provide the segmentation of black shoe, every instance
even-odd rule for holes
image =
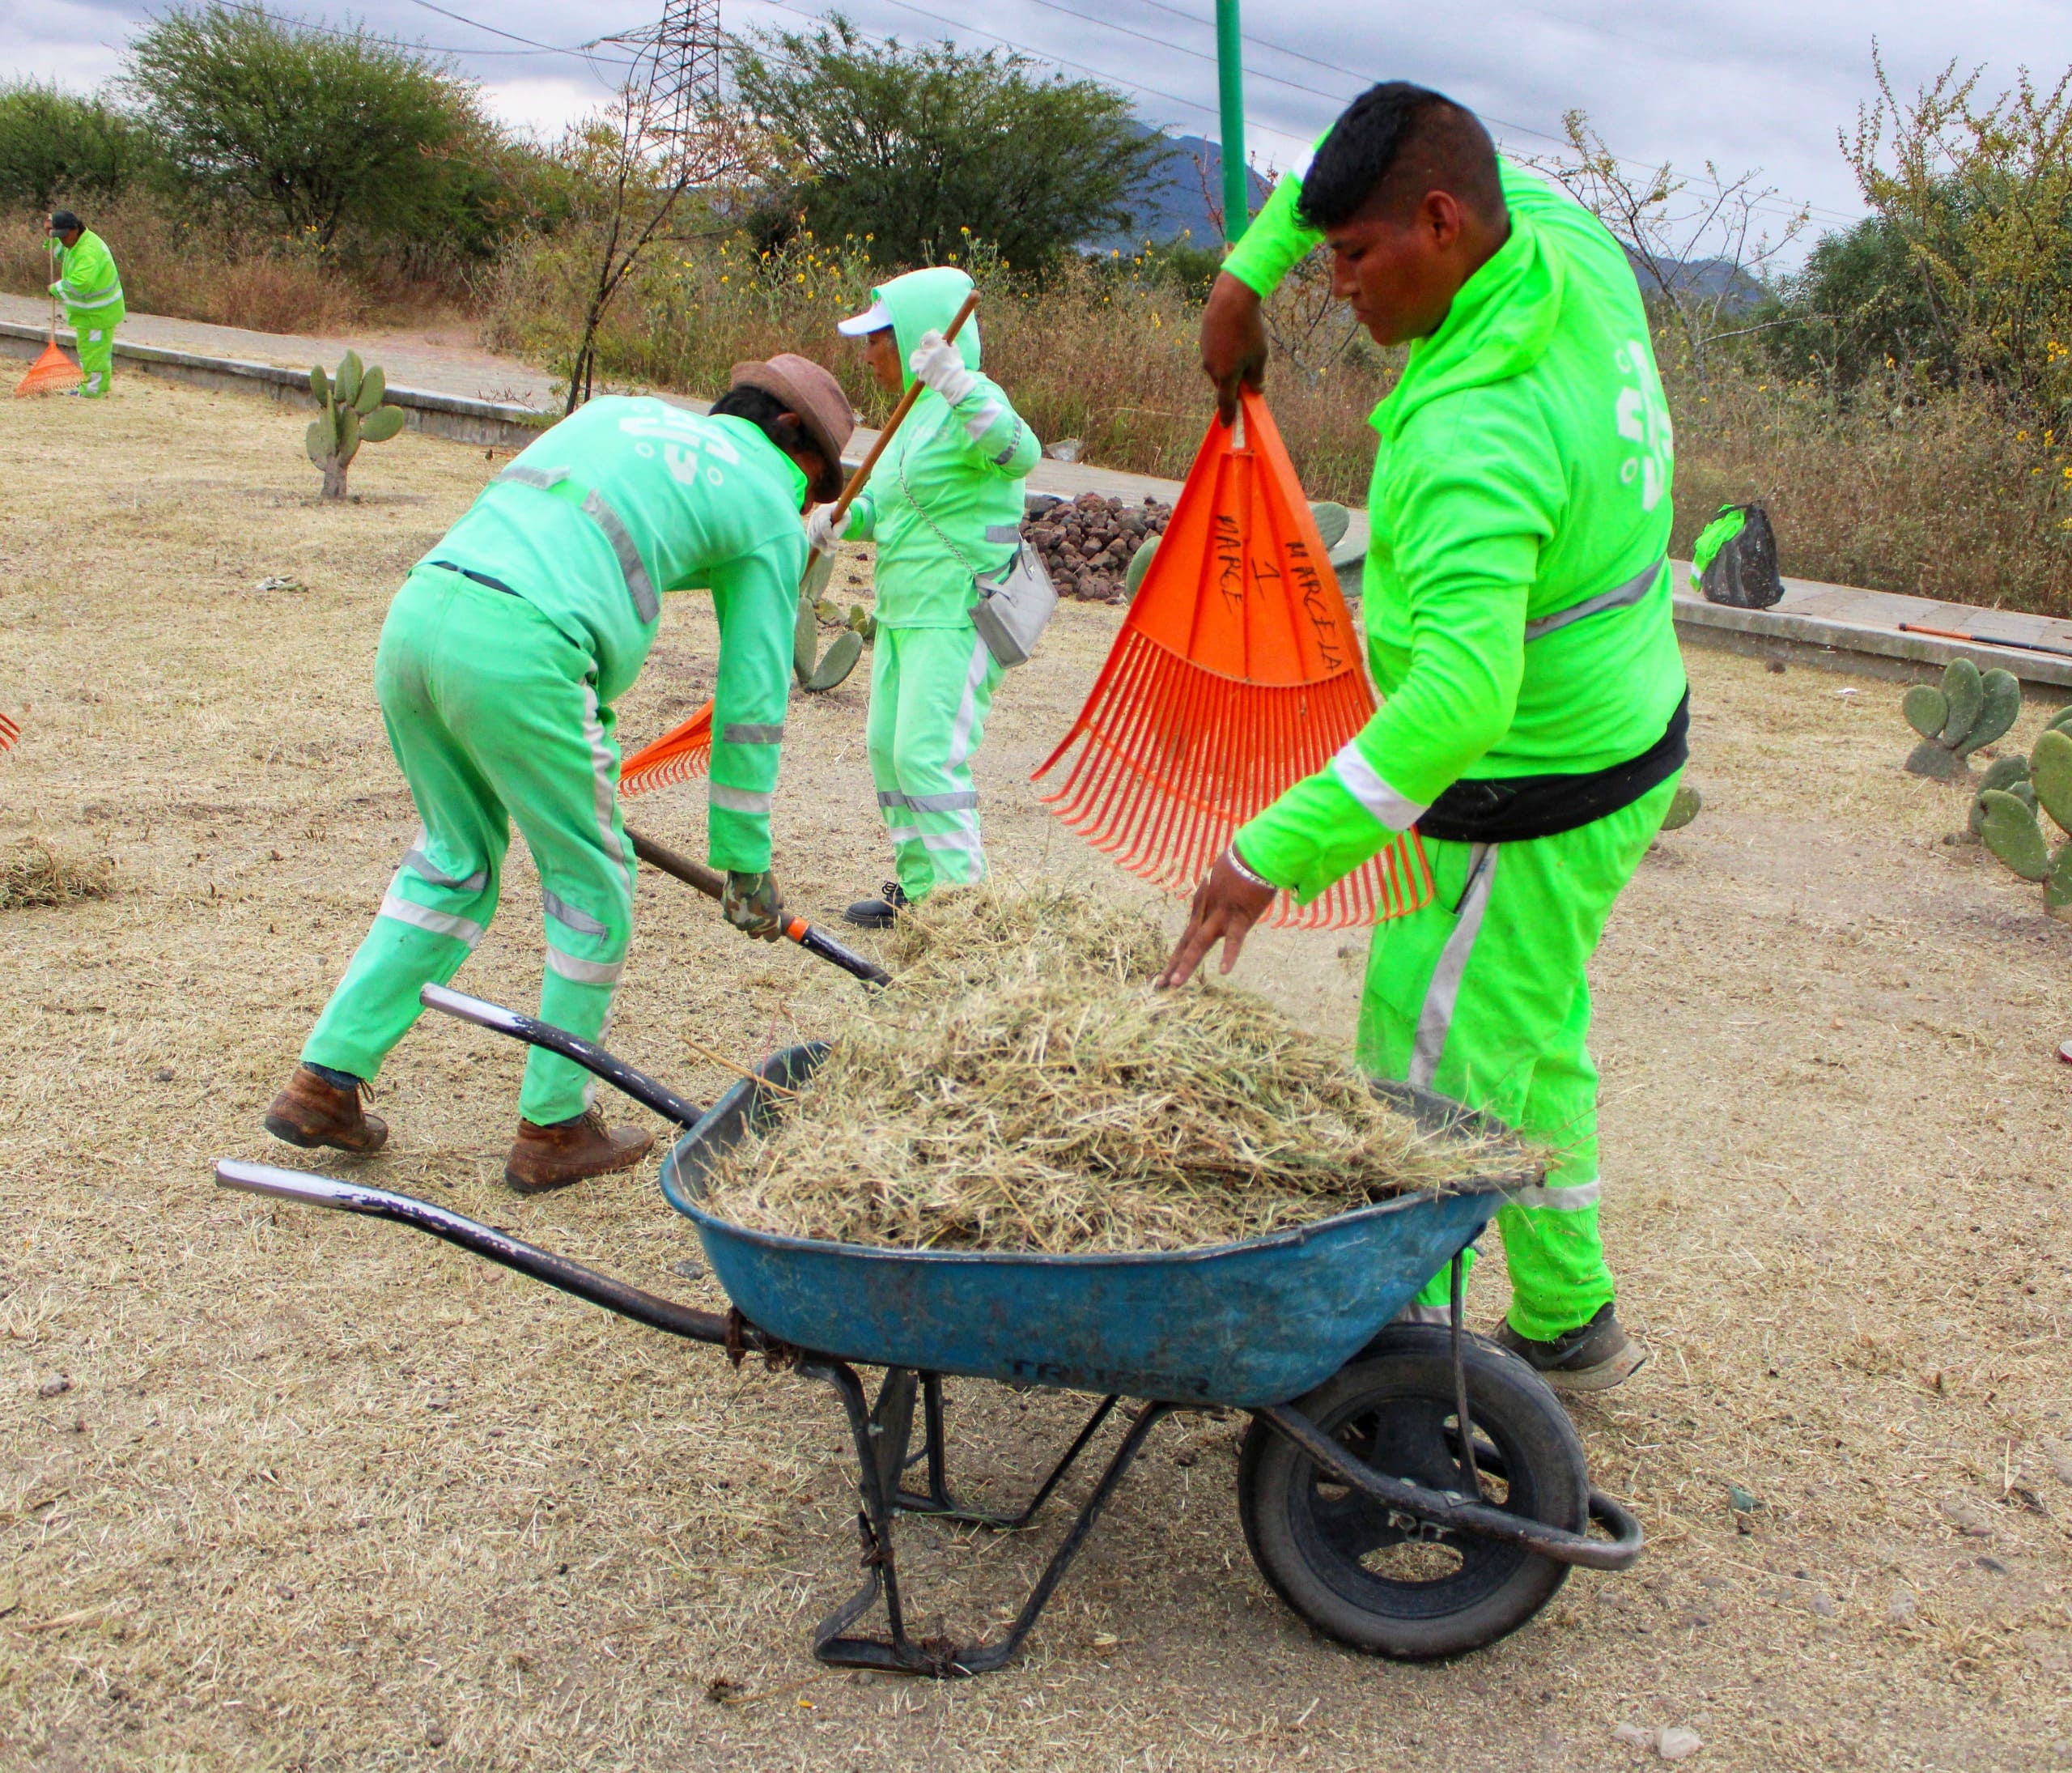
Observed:
[[[1606,1391],[1616,1388],[1645,1365],[1650,1355],[1646,1346],[1628,1335],[1617,1322],[1613,1305],[1607,1303],[1587,1323],[1546,1342],[1524,1338],[1507,1320],[1499,1326],[1490,1340],[1522,1358],[1556,1390],[1579,1392]]]
[[[911,902],[897,882],[886,882],[881,887],[881,898],[861,900],[851,904],[843,914],[845,921],[856,927],[870,929],[882,929],[890,927]]]

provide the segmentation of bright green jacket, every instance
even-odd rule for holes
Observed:
[[[976,384],[953,409],[932,389],[923,391],[851,507],[847,538],[877,540],[876,617],[881,625],[896,628],[960,627],[969,623],[974,576],[990,576],[1004,567],[1018,545],[1025,478],[1041,455],[1041,444],[996,384],[979,373],[980,342],[975,315],[959,332],[956,344]],[[962,270],[939,266],[907,274],[872,291],[890,312],[906,385],[914,381],[907,360],[925,331],[946,331],[973,283]]]
[[[512,460],[425,559],[487,576],[534,605],[593,661],[596,699],[607,708],[635,679],[659,630],[660,594],[687,589],[710,589],[720,629],[709,800],[708,860],[714,867],[758,872],[770,865],[769,820],[791,681],[798,588],[807,553],[800,518],[808,483],[804,474],[757,427],[737,418],[699,416],[656,398],[598,397],[552,427]]]
[[[69,249],[58,245],[53,254],[58,279],[50,285],[50,291],[66,308],[68,321],[98,327],[115,326],[126,317],[123,294],[112,255],[102,238],[91,230],[82,230],[78,240]]]
[[[1600,223],[1546,182],[1505,162],[1501,171],[1511,225],[1509,240],[1463,286],[1437,330],[1412,345],[1400,381],[1371,416],[1380,440],[1371,482],[1362,612],[1380,710],[1326,769],[1297,784],[1238,834],[1241,853],[1255,870],[1307,901],[1377,852],[1456,780],[1588,773],[1639,755],[1660,738],[1686,687],[1671,614],[1671,428],[1639,291],[1624,253]],[[1296,219],[1300,178],[1284,178],[1223,267],[1263,296],[1321,238]]]

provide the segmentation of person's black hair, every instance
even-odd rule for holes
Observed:
[[[83,232],[83,225],[78,215],[69,210],[57,210],[50,215],[51,232],[61,234],[64,232],[76,230]]]
[[[805,452],[821,453],[818,443],[797,417],[786,417],[787,410],[776,397],[762,389],[741,385],[729,390],[713,403],[710,410],[711,416],[734,416],[757,426],[779,450],[790,456]]]
[[[1297,215],[1305,225],[1327,232],[1369,211],[1406,222],[1429,191],[1445,190],[1488,223],[1500,223],[1506,215],[1494,146],[1485,128],[1474,114],[1441,93],[1408,82],[1393,81],[1374,85],[1353,101],[1318,148],[1303,181]]]

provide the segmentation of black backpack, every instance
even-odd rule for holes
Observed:
[[[1775,534],[1766,510],[1760,504],[1721,507],[1722,516],[1706,532],[1728,527],[1728,520],[1738,514],[1742,521],[1723,538],[1702,568],[1699,587],[1706,601],[1736,608],[1766,609],[1779,602],[1785,590],[1778,572]],[[1694,555],[1701,555],[1706,537],[1702,535]]]

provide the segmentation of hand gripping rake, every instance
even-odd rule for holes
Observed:
[[[1261,396],[1246,389],[1234,425],[1212,423],[1143,584],[1084,708],[1062,742],[1034,775],[1040,780],[1079,746],[1060,785],[1043,797],[1064,823],[1136,874],[1170,891],[1191,890],[1241,825],[1301,779],[1318,771],[1369,720],[1376,707],[1355,629],[1285,449]],[[1411,912],[1429,901],[1433,887],[1416,832],[1406,833],[1306,908],[1281,895],[1272,921],[1284,926],[1333,929],[1369,925]]]
[[[52,296],[47,342],[45,351],[36,358],[15,390],[17,398],[62,391],[76,385],[83,379],[80,368],[57,344],[55,337],[57,319],[57,303],[55,296]],[[0,731],[0,749],[11,741],[3,731]]]
[[[623,760],[618,789],[622,798],[631,798],[705,772],[709,767],[713,705],[709,699],[682,724]],[[905,420],[923,389],[918,379],[910,384],[866,456],[847,481],[833,510],[834,531],[838,535],[851,502],[868,479],[889,441]],[[945,342],[953,341],[974,309],[978,297],[975,289],[965,299],[945,334]],[[820,557],[817,550],[809,556],[801,585],[802,594]]]

